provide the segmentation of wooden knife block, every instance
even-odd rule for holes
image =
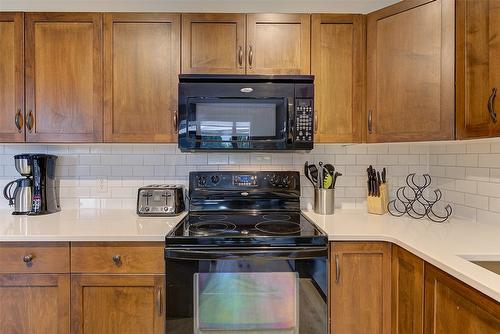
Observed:
[[[389,200],[388,189],[388,185],[386,182],[385,184],[381,184],[380,189],[380,197],[372,196],[367,196],[367,203],[368,213],[382,215],[387,213],[388,212],[388,208],[387,208]]]

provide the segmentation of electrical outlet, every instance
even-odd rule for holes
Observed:
[[[101,193],[107,193],[108,191],[108,182],[107,178],[100,178],[97,180],[97,184],[98,192]]]

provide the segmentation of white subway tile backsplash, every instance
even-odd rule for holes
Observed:
[[[188,172],[198,170],[295,170],[303,172],[304,161],[333,163],[338,171],[344,174],[338,181],[336,192],[336,208],[364,208],[366,204],[366,169],[370,164],[379,169],[386,166],[392,194],[400,186],[404,185],[407,173],[425,174],[429,172],[433,179],[432,188],[441,188],[445,201],[454,205],[454,215],[478,221],[492,221],[493,217],[497,217],[500,204],[500,139],[488,140],[457,142],[373,144],[317,144],[312,152],[257,153],[181,153],[176,144],[154,144],[149,145],[135,144],[48,145],[12,144],[0,145],[0,186],[19,176],[13,165],[13,155],[26,152],[52,153],[59,156],[56,174],[61,180],[62,199],[63,208],[76,207],[129,208],[135,206],[137,188],[148,183],[177,183],[187,185]],[[302,208],[312,208],[313,189],[308,180],[302,177]],[[8,204],[1,200],[0,208],[6,208]]]

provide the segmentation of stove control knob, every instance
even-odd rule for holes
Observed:
[[[206,181],[207,181],[205,176],[200,176],[198,179],[198,185],[200,186],[204,186],[206,185]]]
[[[211,178],[211,180],[213,184],[217,184],[220,180],[220,177],[217,175],[213,175]]]
[[[282,179],[282,182],[283,186],[289,186],[291,182],[288,176],[284,176]]]

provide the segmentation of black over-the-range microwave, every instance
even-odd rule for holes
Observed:
[[[183,151],[210,150],[244,150],[248,151],[309,150],[313,149],[314,131],[314,76],[266,75],[229,75],[187,74],[179,76],[178,141],[179,148]]]

